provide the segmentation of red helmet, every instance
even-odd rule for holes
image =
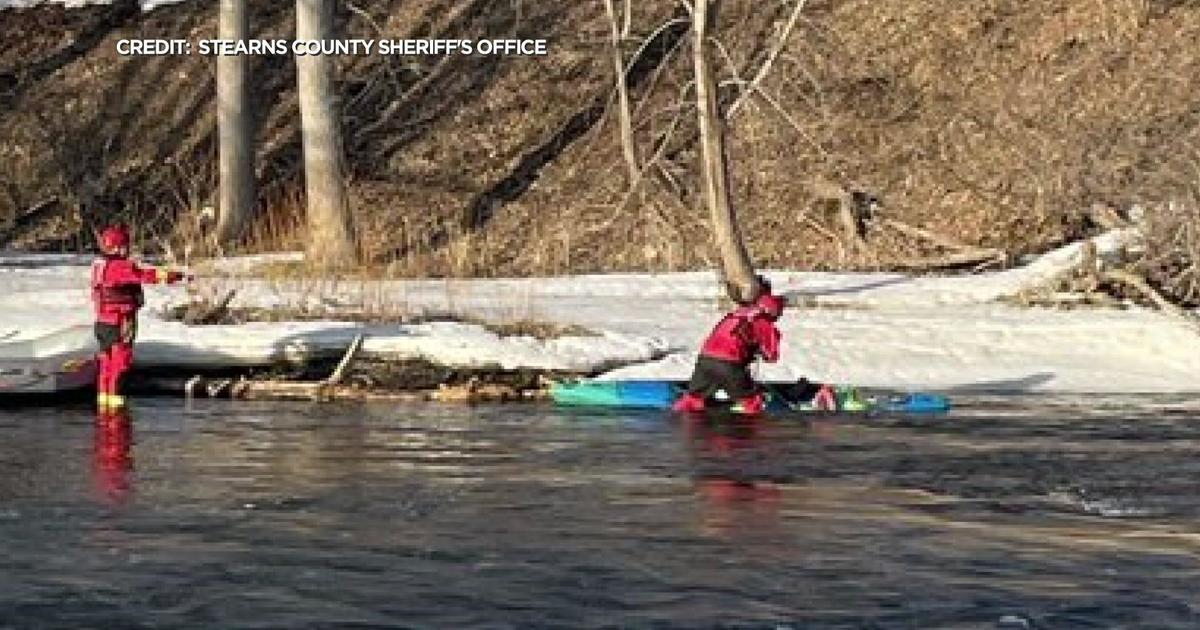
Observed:
[[[764,293],[756,300],[755,305],[762,309],[771,319],[777,319],[782,315],[786,302],[786,298],[770,293]]]
[[[112,225],[104,229],[100,235],[100,247],[101,251],[107,254],[116,254],[123,250],[127,250],[130,245],[130,235],[128,229],[122,225]]]

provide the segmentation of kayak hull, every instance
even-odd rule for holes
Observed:
[[[595,381],[583,380],[555,384],[551,389],[551,398],[560,406],[667,410],[686,390],[686,382],[659,380]],[[942,395],[916,392],[897,394],[873,394],[864,396],[856,387],[834,386],[837,407],[826,411],[859,412],[869,411],[915,413],[939,413],[950,409],[950,400]],[[810,401],[795,398],[795,384],[785,383],[763,383],[768,399],[767,412],[817,411]]]
[[[93,387],[96,379],[95,342],[91,328],[84,326],[75,326],[35,339],[0,344],[0,396],[12,395],[49,394],[81,390]]]

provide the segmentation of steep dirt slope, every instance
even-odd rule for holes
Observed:
[[[1079,211],[1093,203],[1126,204],[1193,197],[1196,187],[1200,3],[1186,0],[816,0],[811,3],[755,96],[738,87],[757,73],[791,11],[791,3],[726,0],[718,23],[725,105],[743,99],[728,126],[735,199],[758,263],[799,268],[885,267],[933,249],[889,230],[874,229],[869,252],[848,253],[839,246],[827,204],[813,197],[814,182],[833,182],[879,195],[888,215],[968,244],[1001,247],[1015,254],[1039,250],[1090,228]],[[629,195],[616,135],[604,11],[601,2],[453,0],[362,0],[339,16],[342,33],[364,38],[550,38],[552,54],[544,58],[414,57],[343,58],[340,73],[352,189],[368,255],[398,273],[519,274],[609,269],[683,269],[710,260],[703,212],[697,208],[687,14],[668,0],[637,2],[628,46],[640,154],[659,156],[636,193]],[[85,246],[91,226],[118,214],[134,218],[145,234],[168,238],[210,194],[214,169],[214,61],[200,57],[121,58],[114,45],[122,37],[201,38],[215,36],[214,11],[207,3],[184,3],[142,14],[128,4],[73,10],[49,7],[0,13],[0,245],[49,248]],[[276,218],[295,211],[299,150],[293,64],[288,57],[261,57],[254,60],[264,211]],[[287,3],[256,3],[253,26],[264,37],[288,37],[293,25]]]

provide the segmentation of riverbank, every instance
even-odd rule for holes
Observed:
[[[725,3],[711,33],[729,56],[717,68],[719,79],[754,78],[756,90],[722,87],[731,156],[729,173],[743,235],[764,267],[832,270],[905,269],[994,250],[1018,258],[1103,229],[1089,210],[1100,205],[1122,216],[1141,206],[1153,221],[1164,205],[1195,206],[1193,140],[1200,116],[1195,107],[1200,7],[1193,3],[995,0],[780,3],[738,0]],[[695,72],[686,53],[688,14],[676,1],[641,2],[625,19],[622,54],[630,70],[633,142],[652,171],[630,192],[612,99],[612,59],[598,51],[594,35],[610,31],[602,3],[468,3],[380,2],[338,12],[338,37],[345,40],[488,39],[517,24],[522,36],[554,42],[542,56],[416,55],[399,67],[389,55],[344,56],[336,64],[343,105],[348,196],[366,259],[407,276],[510,277],[624,271],[708,269],[714,259],[695,158],[697,123],[679,105]],[[50,252],[89,246],[95,225],[118,218],[138,228],[137,241],[160,252],[198,248],[217,179],[213,58],[203,55],[121,56],[121,40],[201,40],[218,36],[217,11],[203,2],[76,0],[0,0],[1,14],[0,37],[15,44],[0,49],[0,246]],[[249,96],[256,120],[257,217],[241,246],[250,251],[276,251],[303,243],[302,145],[293,56],[251,56]],[[867,248],[850,248],[839,228],[837,201],[856,192],[878,197],[885,205],[866,233]],[[294,5],[264,1],[247,9],[257,39],[294,39]],[[1165,229],[1149,240],[1167,249],[1178,232]]]
[[[201,279],[189,287],[151,288],[141,324],[137,360],[145,371],[251,369],[338,360],[357,336],[365,337],[359,359],[387,363],[423,361],[467,374],[474,370],[508,373],[585,374],[608,378],[688,378],[696,347],[720,312],[716,279],[711,273],[619,274],[505,280],[346,281],[266,278],[254,270],[270,258],[211,262],[197,266]],[[1200,391],[1200,337],[1189,323],[1142,307],[1064,309],[1013,305],[1009,297],[1070,270],[1084,254],[1083,244],[1077,243],[1049,253],[1019,268],[984,274],[918,277],[899,274],[810,273],[780,270],[767,272],[777,289],[799,304],[783,317],[784,359],[759,370],[760,378],[776,380],[813,379],[872,387],[945,391],[1170,393]],[[0,286],[12,299],[0,318],[0,335],[12,340],[32,338],[70,325],[89,323],[86,256],[6,256],[0,259]],[[168,313],[191,301],[211,299],[235,291],[232,306],[245,309],[304,310],[314,321],[270,321],[194,326],[168,320]],[[500,334],[479,322],[544,322],[563,327],[570,333],[552,338]],[[1092,240],[1102,257],[1127,246],[1128,234],[1113,232]],[[346,321],[366,310],[380,315],[376,322]],[[422,321],[433,314],[461,321]]]

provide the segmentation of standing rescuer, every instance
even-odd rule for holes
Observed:
[[[775,323],[782,314],[785,306],[785,299],[772,293],[769,283],[760,277],[760,295],[754,302],[742,305],[725,316],[714,328],[703,345],[686,393],[672,406],[675,411],[692,412],[704,411],[707,402],[717,391],[722,390],[735,401],[737,410],[750,414],[762,413],[765,406],[765,395],[759,390],[750,373],[749,366],[759,355],[768,362],[775,362],[779,358],[781,334]]]
[[[126,226],[114,225],[104,229],[98,238],[102,256],[93,262],[91,274],[91,293],[96,316],[95,333],[99,346],[98,365],[97,400],[99,407],[122,407],[125,401],[121,394],[123,378],[132,366],[137,324],[137,312],[144,303],[142,284],[172,284],[188,278],[181,272],[139,265],[129,258],[130,236]]]

